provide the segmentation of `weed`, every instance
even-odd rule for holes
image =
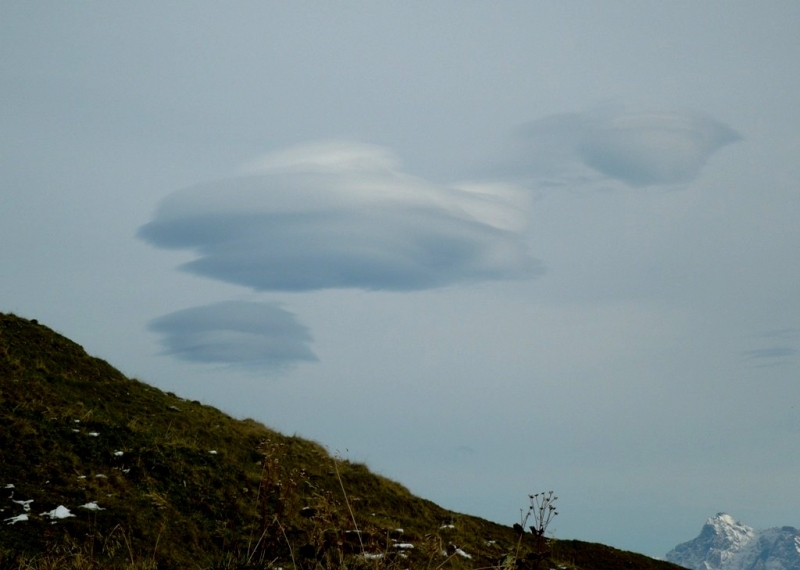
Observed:
[[[514,524],[513,529],[518,535],[516,547],[513,553],[509,553],[501,563],[502,567],[508,570],[516,569],[521,570],[539,570],[542,566],[549,568],[548,562],[553,554],[549,544],[549,540],[545,535],[551,522],[558,513],[554,502],[558,499],[552,491],[529,495],[529,506],[527,511],[520,510],[520,523]],[[531,551],[523,556],[521,550],[523,539],[526,535],[526,525],[533,538]],[[528,526],[531,517],[533,524]]]

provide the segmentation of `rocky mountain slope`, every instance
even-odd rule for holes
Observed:
[[[688,542],[678,545],[665,556],[668,561],[693,570],[800,570],[800,531],[792,527],[779,527],[762,530],[756,530],[737,521],[728,514],[720,513],[707,520],[698,537]]]

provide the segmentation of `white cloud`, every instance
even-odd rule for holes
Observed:
[[[520,152],[512,169],[522,173],[557,178],[599,175],[621,181],[633,187],[680,184],[690,182],[699,176],[701,170],[713,153],[725,146],[742,139],[737,132],[720,122],[705,116],[692,113],[657,110],[637,110],[616,108],[590,112],[553,115],[531,123],[524,129]]]
[[[527,224],[529,204],[525,192],[508,184],[468,182],[450,185],[435,184],[399,171],[398,160],[381,147],[339,142],[303,146],[269,155],[247,166],[247,174],[181,190],[164,199],[153,221],[140,228],[139,236],[157,247],[194,249],[200,257],[182,267],[189,272],[262,290],[299,291],[332,288],[407,290],[428,289],[461,282],[532,277],[542,270],[530,255],[522,234]]]

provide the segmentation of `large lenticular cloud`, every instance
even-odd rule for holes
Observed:
[[[523,132],[521,153],[513,168],[523,173],[552,176],[584,166],[607,177],[621,181],[632,187],[683,184],[695,180],[711,156],[722,147],[742,139],[737,132],[720,122],[708,117],[686,112],[658,111],[637,111],[626,109],[607,109],[601,111],[553,115],[529,124]]]
[[[244,175],[192,187],[174,193],[162,202],[153,221],[140,228],[139,237],[158,247],[191,249],[199,256],[182,268],[192,273],[265,291],[305,291],[332,288],[358,288],[372,290],[420,290],[464,282],[531,277],[542,270],[530,255],[522,235],[528,220],[527,196],[510,185],[469,183],[453,185],[434,184],[401,172],[396,161],[382,148],[348,143],[329,143],[298,148],[271,155],[252,165]]]

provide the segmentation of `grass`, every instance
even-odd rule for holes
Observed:
[[[0,569],[229,569],[325,569],[496,568],[516,547],[520,538],[512,528],[447,510],[411,494],[403,485],[372,473],[365,465],[330,455],[320,444],[297,437],[283,435],[254,421],[234,419],[211,407],[167,393],[125,376],[104,361],[87,355],[80,346],[38,323],[7,314],[0,314],[0,485]],[[575,541],[550,541],[552,566],[573,569],[627,568],[662,569],[678,567],[635,554]],[[53,521],[43,514],[63,504],[74,516]],[[532,537],[525,536],[513,565],[536,545]],[[20,501],[31,501],[28,520],[11,524],[10,520],[24,512]],[[94,501],[104,510],[81,508]]]

